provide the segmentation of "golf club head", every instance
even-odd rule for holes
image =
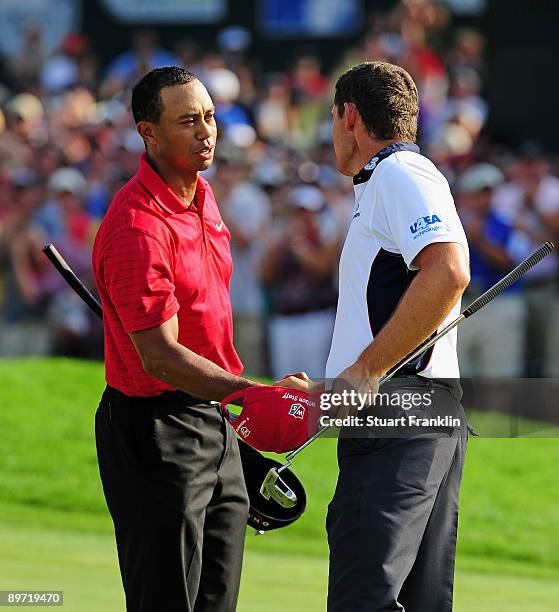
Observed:
[[[260,488],[261,495],[267,500],[272,499],[285,508],[293,507],[297,502],[297,497],[294,491],[284,482],[280,476],[277,468],[273,467],[269,471],[264,479]]]
[[[288,526],[298,519],[304,512],[306,505],[306,494],[302,484],[294,473],[284,464],[262,454],[239,439],[238,443],[246,486],[250,502],[248,525],[259,532],[265,532]],[[287,486],[295,494],[296,502],[289,507],[283,506],[270,496],[268,499],[261,494],[260,490],[263,483],[272,468],[276,468],[283,484]]]

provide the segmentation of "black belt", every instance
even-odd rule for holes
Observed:
[[[305,314],[323,312],[332,310],[334,307],[334,305],[330,306],[312,307],[301,307],[283,308],[274,313],[275,316],[293,316]]]
[[[160,394],[153,396],[130,396],[113,387],[106,385],[105,393],[109,400],[119,401],[120,400],[124,401],[129,400],[150,404],[152,401],[157,402],[169,400],[181,401],[186,405],[210,404],[210,400],[205,400],[188,394],[180,390],[166,391]]]

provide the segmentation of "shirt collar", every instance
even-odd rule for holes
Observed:
[[[353,178],[354,186],[368,181],[378,164],[385,159],[394,153],[401,151],[410,151],[416,153],[420,153],[420,148],[415,143],[409,142],[399,141],[391,144],[377,152],[365,166]]]
[[[140,166],[136,176],[139,181],[149,192],[158,205],[170,214],[177,214],[191,209],[191,205],[186,205],[172,190],[162,179],[148,162],[145,153],[143,153],[140,160]],[[205,198],[206,186],[206,182],[203,178],[199,176],[197,181],[195,197],[198,208],[201,213]]]

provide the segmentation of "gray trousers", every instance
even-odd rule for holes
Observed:
[[[169,392],[153,398],[130,397],[107,387],[96,414],[96,437],[99,468],[106,500],[114,523],[119,562],[128,612],[232,612],[236,609],[248,508],[248,501],[237,442],[231,427],[226,424],[218,408],[179,392]]]
[[[463,427],[437,432],[430,431],[417,435],[407,431],[407,437],[379,437],[375,435],[365,438],[341,437],[338,444],[339,476],[334,496],[328,508],[327,528],[330,551],[328,612],[450,612],[452,608],[455,553],[458,521],[458,498],[467,442],[467,428],[463,417]],[[464,413],[455,396],[441,387],[435,392],[439,405],[436,411],[413,408],[412,412],[421,417],[448,411],[460,416]],[[402,390],[427,388],[432,382],[395,380]]]

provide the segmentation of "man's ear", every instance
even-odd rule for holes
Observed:
[[[155,126],[152,122],[148,121],[140,121],[137,125],[137,132],[142,138],[146,144],[153,146],[157,146],[157,140],[155,132]]]
[[[356,105],[352,102],[344,102],[344,127],[346,131],[353,131],[358,117],[358,113]]]

